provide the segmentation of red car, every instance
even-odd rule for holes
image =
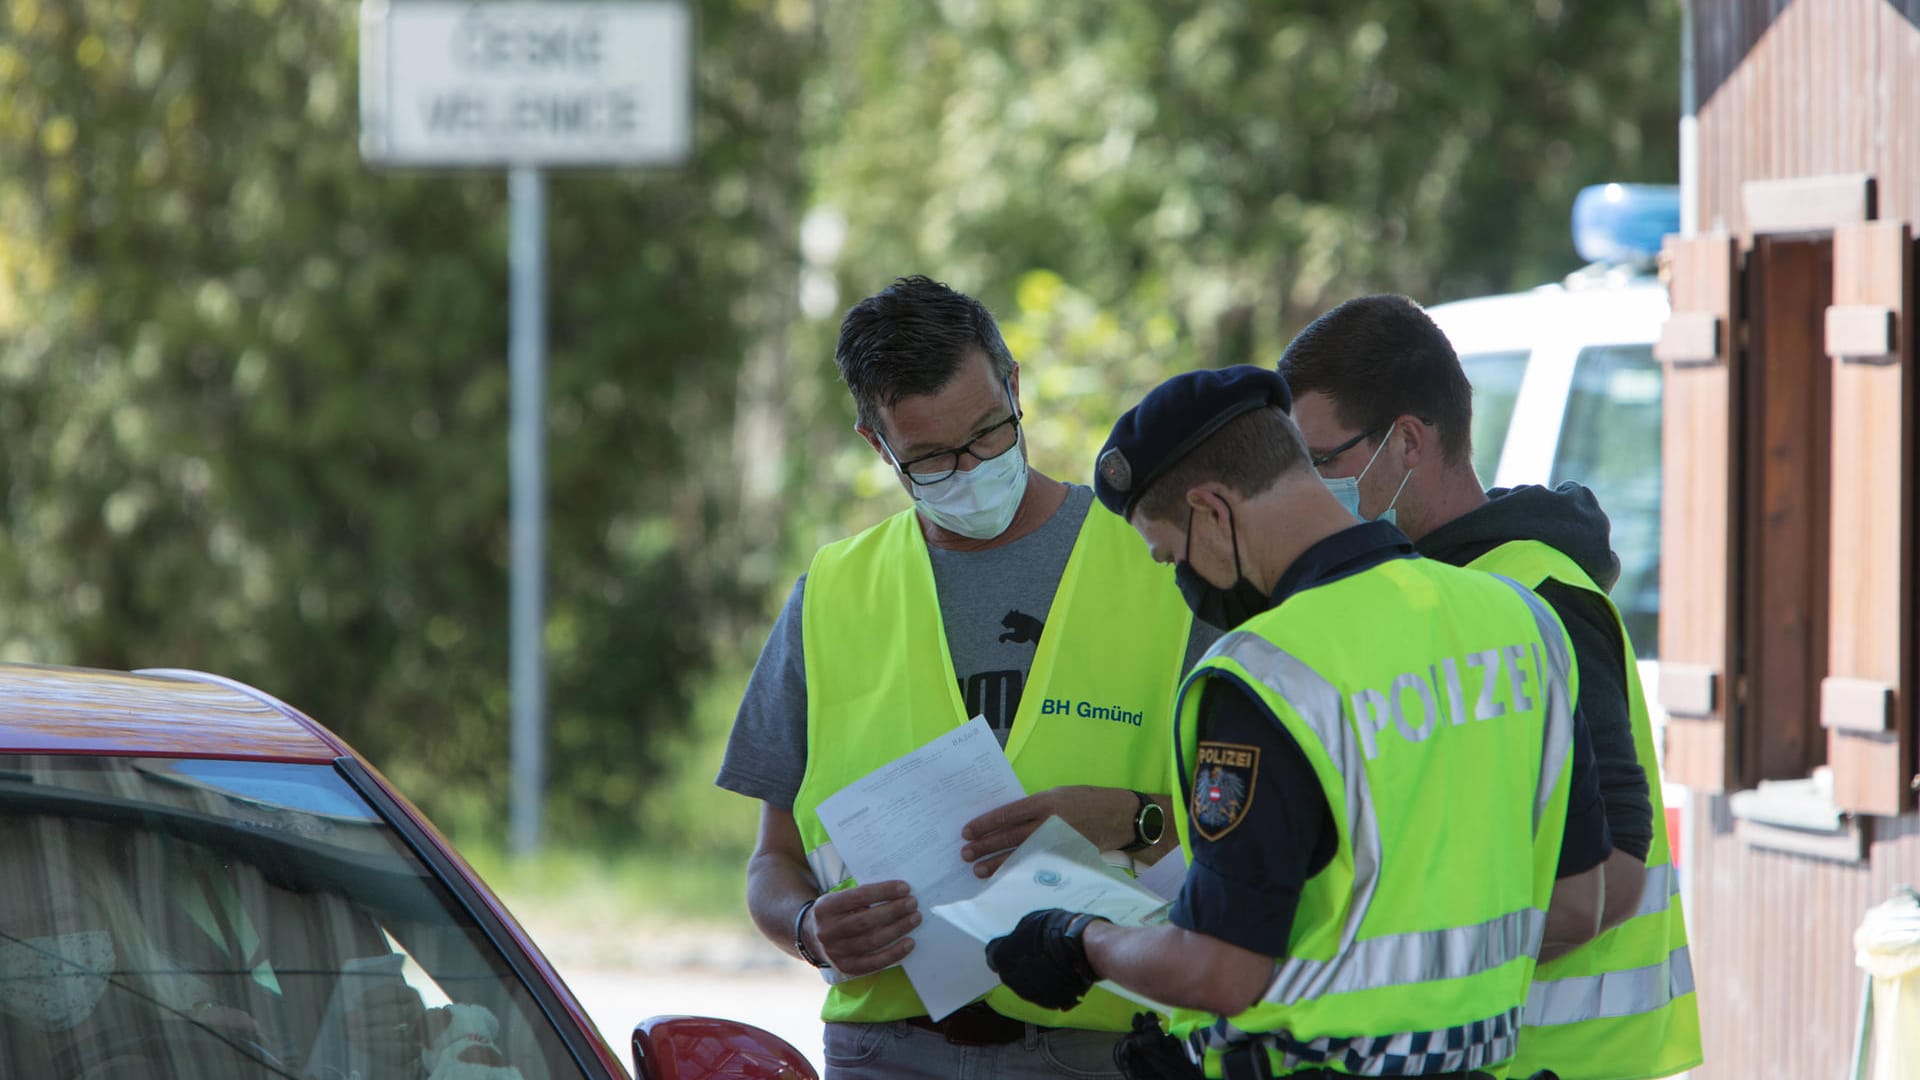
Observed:
[[[298,1080],[545,1080],[625,1077],[627,1071],[537,947],[434,827],[368,763],[324,727],[267,694],[222,677],[187,671],[112,672],[0,664],[0,1077],[63,1080],[294,1078]],[[690,1017],[655,1017],[634,1028],[634,1073],[645,1080],[695,1080],[702,1077],[813,1078],[806,1059],[780,1038],[739,1023]]]

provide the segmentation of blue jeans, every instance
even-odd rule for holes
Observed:
[[[1118,1080],[1120,1075],[1113,1062],[1113,1048],[1123,1033],[1067,1029],[1040,1029],[1028,1024],[1024,1039],[1000,1045],[966,1046],[950,1044],[942,1034],[902,1022],[872,1024],[826,1023],[824,1034],[826,1080],[893,1080],[897,1078],[925,1078],[929,1080],[995,1080],[1000,1077],[1027,1080]]]

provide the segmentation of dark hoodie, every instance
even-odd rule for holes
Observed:
[[[1644,860],[1651,844],[1652,828],[1648,781],[1634,747],[1625,683],[1628,652],[1617,618],[1590,593],[1549,581],[1537,590],[1560,617],[1571,638],[1580,677],[1579,706],[1591,731],[1599,785],[1615,847]],[[1577,483],[1567,482],[1552,490],[1536,485],[1488,490],[1488,503],[1427,534],[1415,544],[1419,554],[1461,567],[1510,540],[1538,540],[1570,557],[1603,589],[1610,590],[1619,577],[1620,564],[1610,547],[1610,522],[1591,492]]]

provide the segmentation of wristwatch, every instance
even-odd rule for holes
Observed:
[[[1162,807],[1147,794],[1135,790],[1139,805],[1133,820],[1134,840],[1119,850],[1130,853],[1151,847],[1161,840],[1165,827],[1165,813]]]

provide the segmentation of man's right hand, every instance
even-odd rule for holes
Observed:
[[[811,908],[801,928],[816,953],[843,974],[851,976],[871,974],[900,962],[913,949],[914,941],[906,935],[920,924],[922,916],[906,882],[897,880],[865,884],[821,896]]]
[[[1066,1010],[1078,1004],[1097,979],[1079,934],[1097,916],[1055,908],[1027,913],[1008,934],[992,939],[986,946],[986,962],[1006,987],[1025,1000],[1049,1009]]]

